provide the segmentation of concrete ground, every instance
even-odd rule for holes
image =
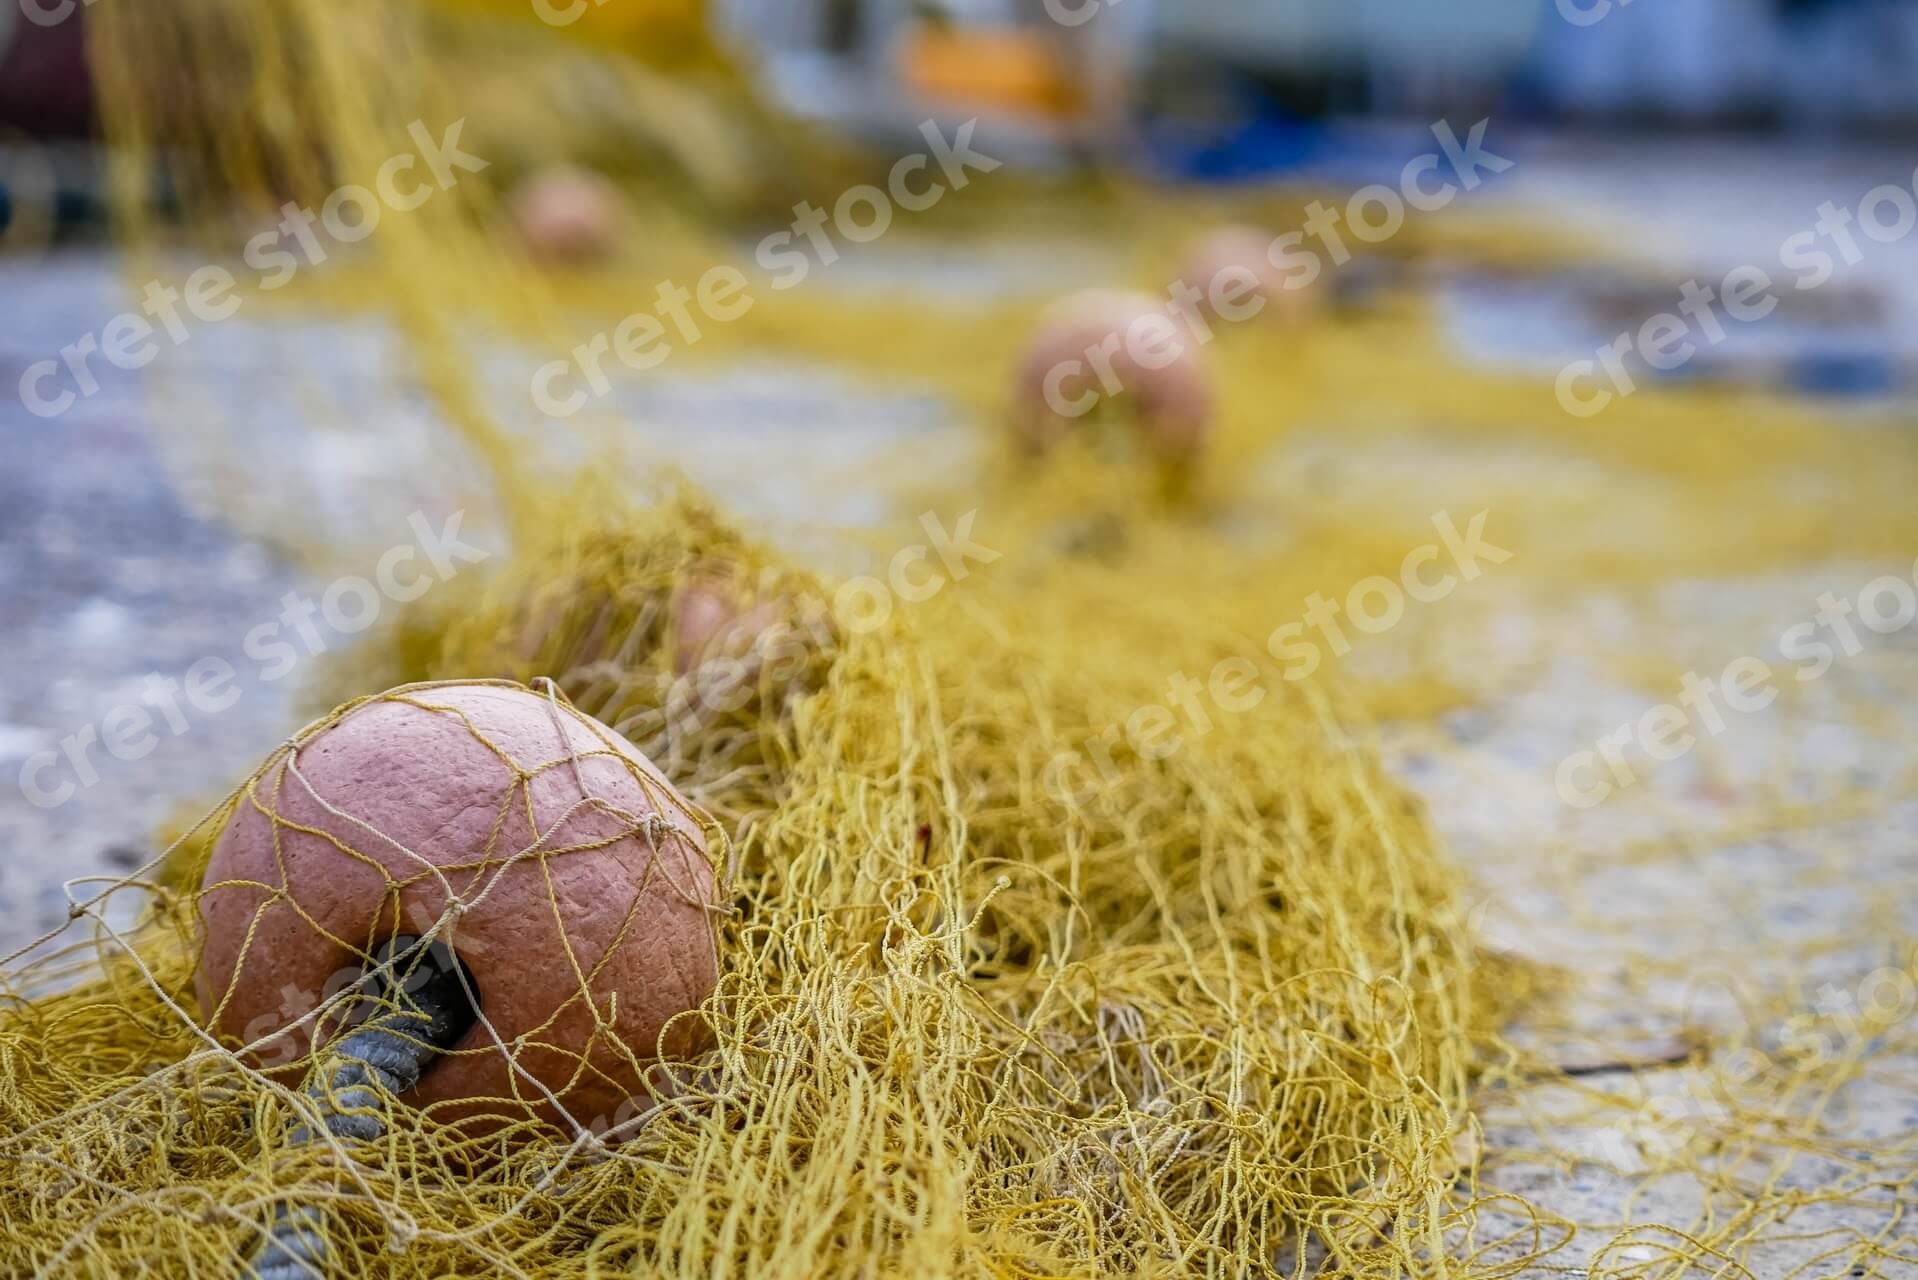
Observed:
[[[1522,1068],[1491,1083],[1479,1106],[1487,1135],[1484,1190],[1515,1191],[1579,1227],[1569,1243],[1525,1275],[1918,1276],[1918,1244],[1907,1221],[1918,1206],[1918,1060],[1906,1021],[1826,1021],[1834,1051],[1859,1069],[1824,1073],[1817,1095],[1761,1071],[1727,1092],[1725,1062],[1683,1058],[1702,1030],[1737,1033],[1779,1063],[1783,1010],[1814,1007],[1826,988],[1870,1006],[1870,976],[1903,959],[1885,940],[1918,933],[1918,804],[1908,798],[1918,724],[1918,635],[1895,635],[1799,698],[1596,810],[1571,809],[1553,791],[1552,766],[1652,702],[1612,662],[1654,634],[1707,661],[1766,651],[1822,590],[1848,593],[1891,566],[1840,564],[1805,573],[1684,585],[1650,600],[1512,597],[1499,634],[1473,638],[1496,656],[1476,707],[1433,725],[1388,726],[1384,747],[1478,885],[1478,921],[1492,941],[1570,975],[1562,1014],[1519,1037],[1579,1075],[1569,1084],[1533,1085]],[[472,474],[447,469],[425,406],[384,392],[380,334],[252,329],[233,321],[154,376],[110,384],[62,418],[42,421],[0,396],[0,949],[25,941],[65,917],[64,881],[122,874],[149,854],[151,831],[186,805],[209,802],[298,723],[297,680],[251,683],[230,710],[192,720],[134,763],[92,752],[99,779],[53,808],[31,802],[14,782],[23,766],[137,694],[149,672],[179,675],[205,657],[244,667],[243,636],[320,583],[285,552],[304,543],[377,550],[405,540],[411,511],[438,522],[475,499]],[[1909,180],[1909,160],[1885,154],[1709,148],[1576,150],[1555,143],[1529,148],[1498,198],[1619,234],[1654,260],[1728,266],[1774,260],[1783,238],[1811,225],[1824,198],[1852,206],[1878,181]],[[739,375],[677,375],[622,392],[637,432],[696,475],[726,475],[769,520],[795,516],[794,493],[837,491],[847,523],[878,517],[884,499],[849,484],[863,460],[906,447],[934,465],[963,448],[967,428],[936,396],[870,391],[828,371],[794,365]],[[0,385],[125,305],[108,259],[83,253],[0,267]],[[1816,807],[1845,790],[1864,802],[1792,825],[1738,829],[1759,799],[1793,789]],[[1918,243],[1875,246],[1868,276],[1889,286],[1900,316],[1918,305]],[[1688,1271],[1669,1262],[1678,1230],[1711,1237],[1731,1256]],[[688,403],[717,426],[703,452],[668,429]],[[1488,1201],[1479,1213],[1478,1239],[1495,1237],[1510,1206]],[[1004,268],[1006,288],[1034,288],[1031,260]],[[295,432],[322,394],[324,429]],[[48,787],[77,777],[59,764],[37,776]],[[795,421],[807,426],[808,448],[788,447]],[[1088,267],[1054,266],[1058,284]],[[483,510],[468,527],[487,546]]]

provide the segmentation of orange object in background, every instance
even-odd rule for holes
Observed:
[[[1086,106],[1085,90],[1057,46],[1045,33],[1004,28],[967,28],[921,25],[904,40],[900,56],[901,79],[911,90],[929,99],[973,106],[988,105],[1024,112],[1060,117],[1079,115]]]

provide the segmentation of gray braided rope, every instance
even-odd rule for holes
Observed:
[[[305,1092],[315,1103],[327,1134],[344,1141],[372,1142],[386,1133],[386,1099],[409,1091],[442,1052],[463,1038],[477,1016],[469,995],[470,978],[442,942],[421,948],[417,937],[397,937],[382,947],[368,976],[383,1007],[325,1051]],[[329,1248],[317,1209],[281,1203],[266,1240],[250,1263],[250,1273],[262,1280],[308,1280],[323,1275]],[[304,1121],[288,1133],[289,1146],[305,1145],[320,1136]]]

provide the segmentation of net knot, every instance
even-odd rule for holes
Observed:
[[[409,1216],[402,1216],[388,1220],[388,1251],[396,1255],[408,1252],[419,1237],[420,1230],[416,1222]]]

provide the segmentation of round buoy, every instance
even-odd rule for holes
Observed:
[[[1212,428],[1215,403],[1213,380],[1191,331],[1162,303],[1142,293],[1113,290],[1088,290],[1068,296],[1045,311],[1027,344],[1016,375],[1014,425],[1023,447],[1036,452],[1055,446],[1074,424],[1109,399],[1127,399],[1134,407],[1149,451],[1164,461],[1189,461],[1202,451]]]
[[[444,942],[475,991],[478,1017],[409,1091],[415,1104],[507,1099],[557,1120],[544,1089],[582,1125],[616,1112],[624,1101],[647,1096],[646,1070],[658,1057],[696,1051],[707,1034],[694,1013],[717,982],[716,884],[701,816],[626,739],[557,698],[502,682],[408,686],[344,708],[285,748],[250,785],[217,842],[203,881],[198,999],[215,1030],[228,1041],[249,1045],[262,1066],[293,1069],[314,1045],[314,1008],[356,982],[380,948],[401,934]]]
[[[509,202],[513,220],[524,243],[536,258],[550,262],[576,264],[599,262],[611,256],[617,244],[623,200],[617,188],[605,177],[590,170],[561,166],[537,172],[522,181],[514,190]]]
[[[684,676],[714,658],[739,658],[779,628],[792,628],[792,621],[777,599],[751,602],[732,584],[721,578],[691,578],[679,584],[672,595],[672,612],[675,621],[672,640],[674,673]]]
[[[1253,227],[1228,225],[1203,235],[1189,248],[1183,279],[1206,297],[1203,309],[1211,319],[1229,326],[1236,321],[1213,304],[1215,298],[1225,299],[1230,312],[1250,306],[1253,298],[1262,299],[1265,305],[1246,320],[1292,325],[1308,322],[1324,302],[1324,279],[1288,287],[1288,281],[1297,279],[1275,265],[1272,256],[1274,237]]]

